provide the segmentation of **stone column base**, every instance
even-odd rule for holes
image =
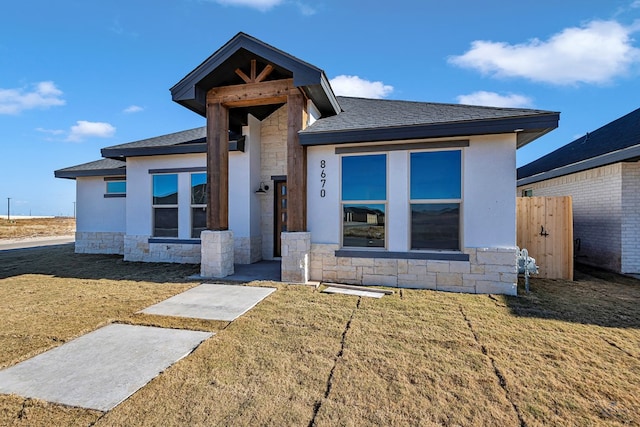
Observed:
[[[284,282],[305,284],[309,281],[310,267],[311,237],[311,233],[307,232],[281,232],[281,254],[282,258],[281,267],[281,280]]]
[[[206,230],[201,233],[201,277],[207,277],[222,278],[234,274],[234,245],[233,232],[229,230],[221,231],[216,231]]]

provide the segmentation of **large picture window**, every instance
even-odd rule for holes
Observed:
[[[387,200],[387,156],[383,153],[373,155],[349,156],[342,157],[342,212],[343,216],[342,241],[344,247],[385,247],[386,237],[386,225],[385,216]]]
[[[153,175],[153,233],[154,237],[178,237],[178,174],[164,174],[162,175]]]
[[[449,151],[425,152],[415,152],[410,154],[410,200],[411,222],[411,249],[436,250],[460,250],[460,227],[461,209],[462,155],[459,149]]]
[[[206,173],[195,173],[191,175],[191,238],[199,238],[202,231],[206,230],[206,208],[207,202]]]

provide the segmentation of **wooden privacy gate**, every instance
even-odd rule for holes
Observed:
[[[561,197],[517,197],[517,245],[528,250],[530,256],[534,258],[539,268],[539,277],[544,278],[573,280],[573,229],[572,200],[570,196]]]

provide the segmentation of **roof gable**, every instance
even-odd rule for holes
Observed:
[[[516,174],[519,180],[536,176],[537,178],[528,179],[524,184],[593,168],[616,162],[637,158],[639,150],[634,148],[640,145],[640,108],[611,122],[536,160],[519,168]]]
[[[246,66],[252,59],[256,59],[259,66],[264,67],[269,63],[274,69],[269,79],[292,78],[295,86],[301,88],[314,103],[323,116],[336,114],[341,110],[334,95],[324,72],[318,68],[293,56],[244,33],[240,32],[170,89],[174,101],[203,116],[206,116],[206,93],[210,88],[242,83],[241,79],[236,75],[235,70]]]

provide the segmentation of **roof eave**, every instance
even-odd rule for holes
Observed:
[[[82,170],[73,171],[69,171],[64,169],[54,171],[54,177],[58,178],[71,179],[75,179],[79,177],[109,176],[126,176],[126,167],[120,167],[122,168],[106,169]]]
[[[348,143],[405,140],[427,138],[450,137],[491,134],[518,133],[518,148],[523,146],[554,129],[558,127],[559,113],[552,112],[531,116],[512,117],[500,119],[477,120],[462,122],[455,122],[392,127],[314,132],[300,132],[300,143],[305,146],[343,144]]]
[[[533,175],[517,179],[517,185],[522,186],[583,171],[600,167],[615,163],[634,160],[640,157],[640,144],[613,152],[608,153],[578,162]]]

